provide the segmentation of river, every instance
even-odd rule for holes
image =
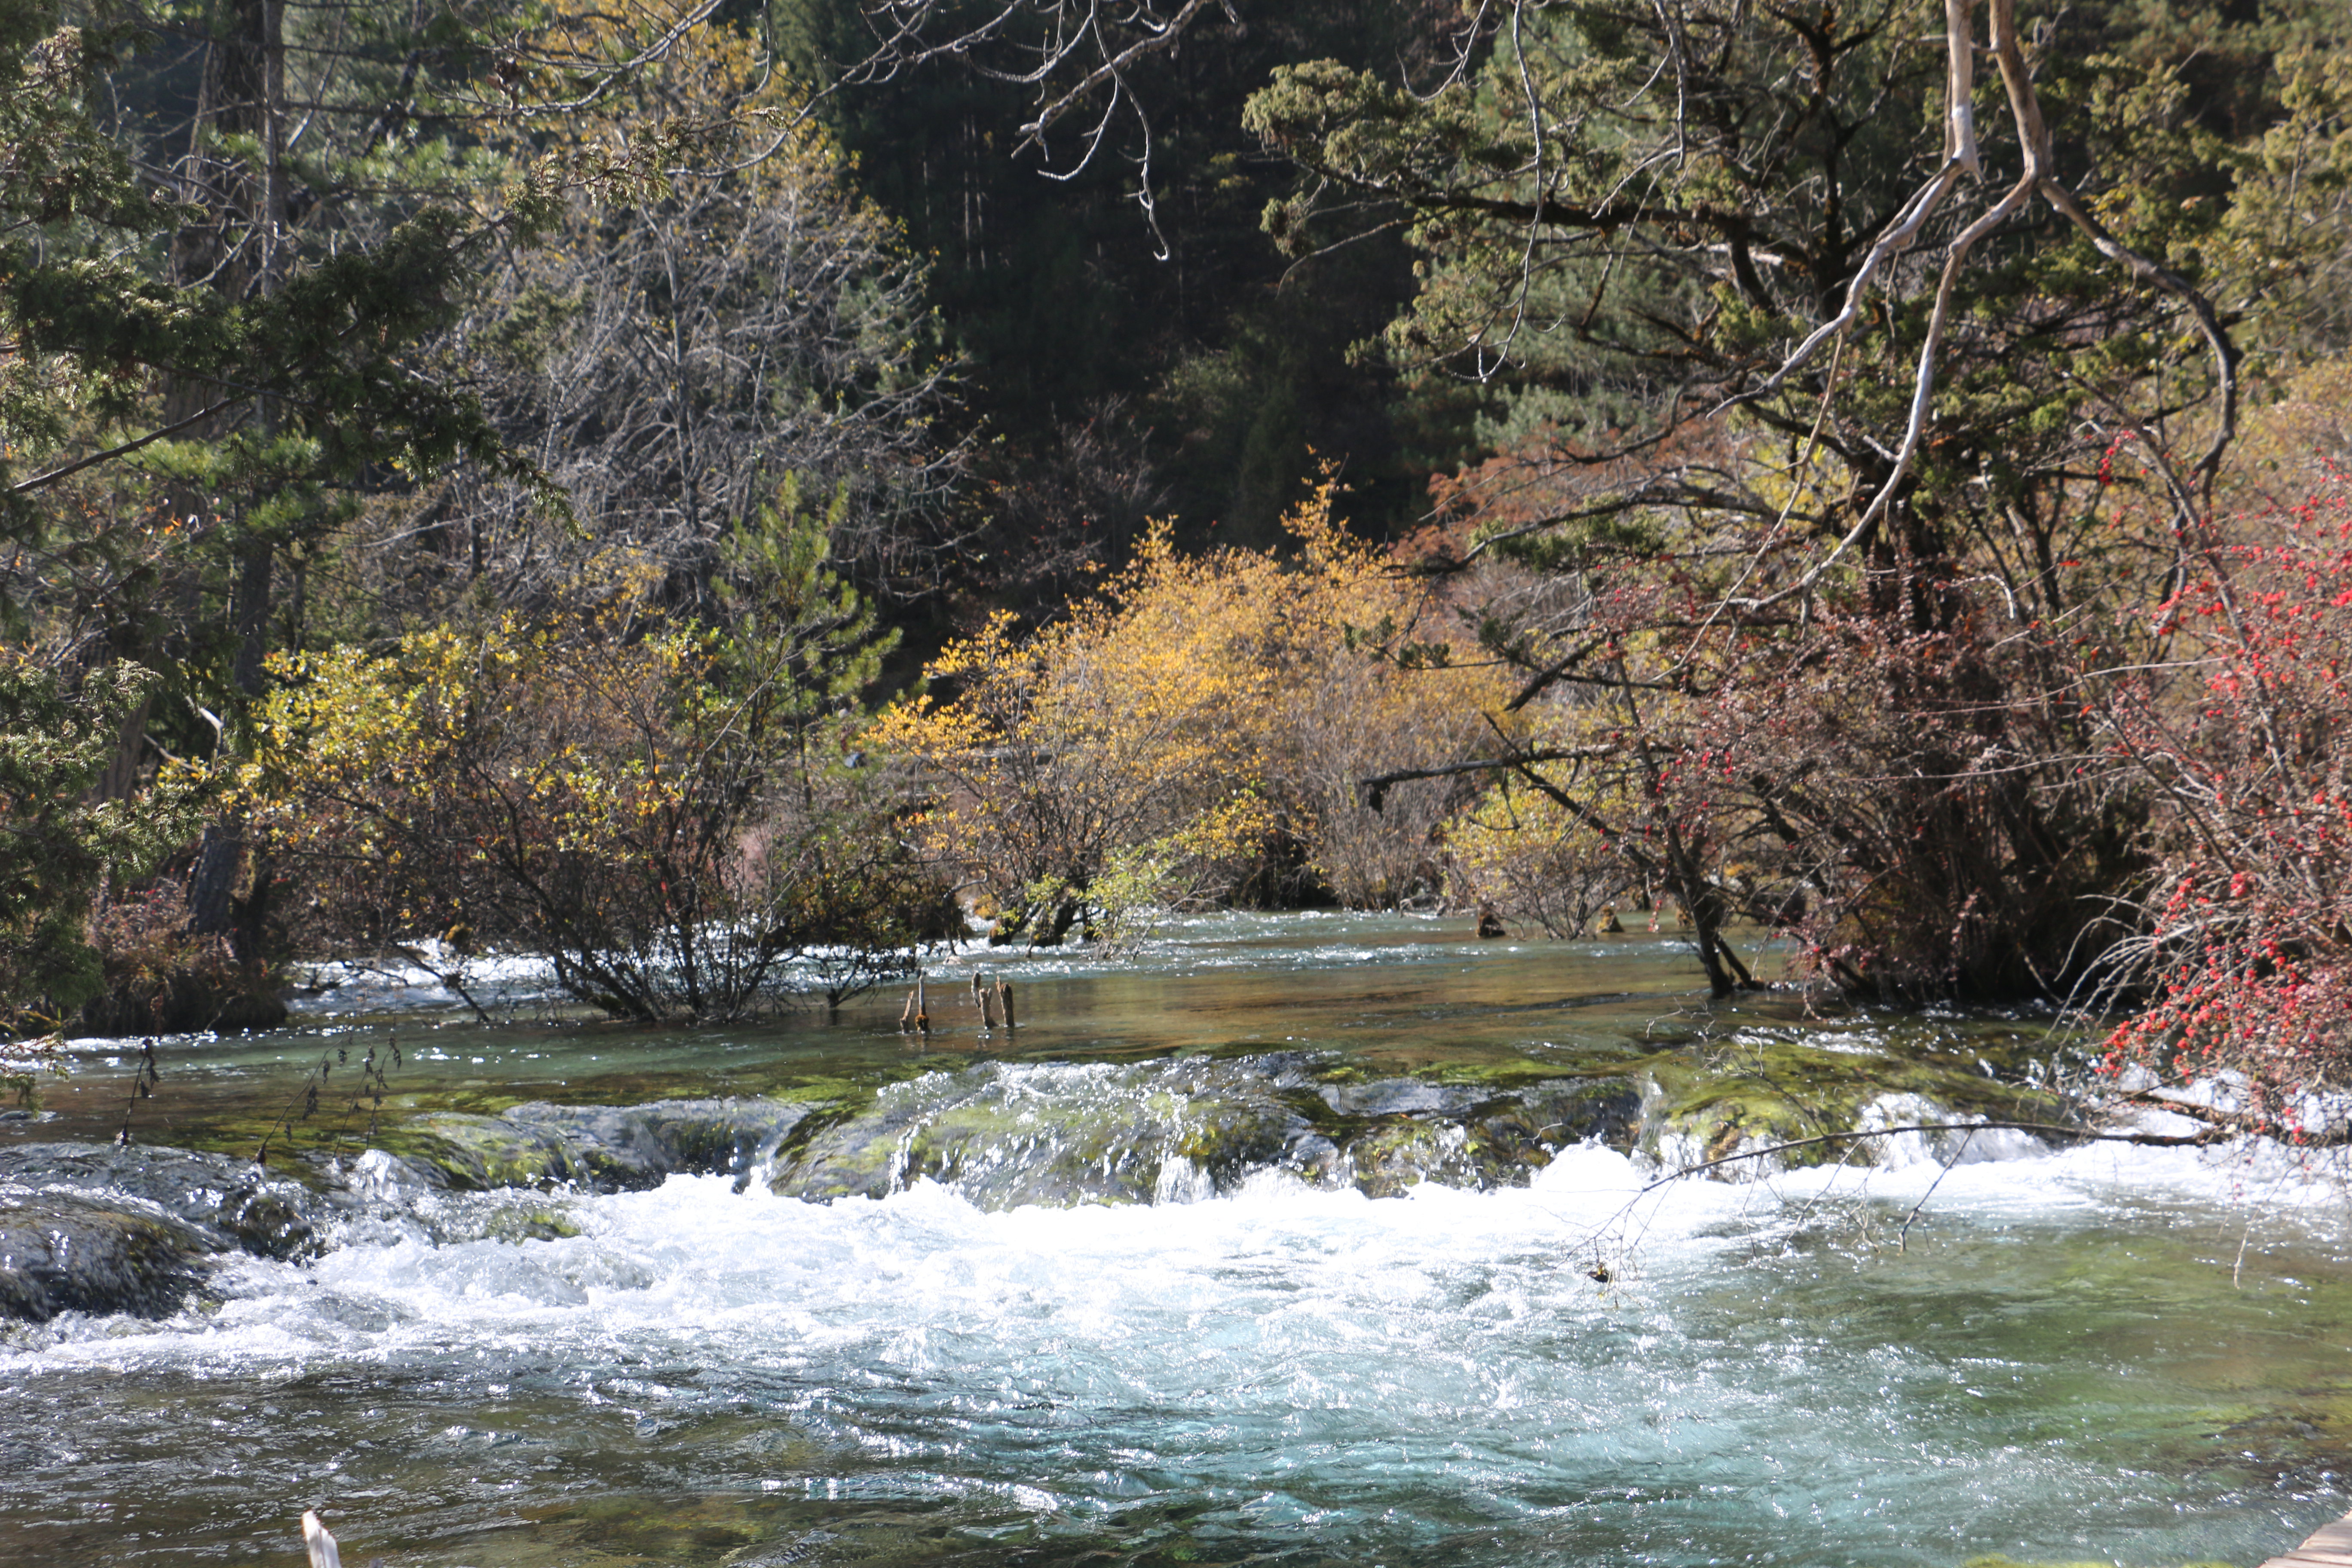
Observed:
[[[2276,1153],[2044,1144],[2021,1135],[1892,1139],[1875,1161],[1654,1186],[1656,1138],[1573,1143],[1483,1191],[1433,1178],[1368,1197],[1347,1127],[1426,1136],[1434,1105],[1601,1073],[1647,1088],[1678,1061],[1733,1080],[1893,1057],[1990,1082],[2063,1070],[2068,1047],[2036,1018],[1813,1018],[1785,996],[1711,1008],[1671,934],[1562,943],[1475,942],[1459,919],[1241,915],[1175,923],[1133,956],[969,954],[938,963],[929,1041],[900,1034],[897,995],[757,1029],[663,1033],[562,1019],[523,984],[491,1027],[439,994],[355,983],[308,1002],[297,1026],[267,1037],[162,1042],[154,1096],[132,1101],[126,1042],[81,1041],[38,1116],[0,1121],[0,1141],[104,1140],[130,1111],[138,1142],[227,1148],[265,1128],[278,1168],[332,1163],[358,1181],[370,1132],[427,1110],[780,1094],[914,1129],[984,1107],[1003,1144],[864,1194],[813,1203],[730,1175],[676,1175],[644,1192],[462,1194],[383,1183],[314,1258],[234,1257],[183,1310],[157,1319],[79,1314],[0,1327],[0,1562],[68,1564],[295,1564],[302,1509],[324,1510],[354,1568],[618,1568],[624,1564],[1666,1564],[2260,1562],[2344,1510],[2352,1439],[2352,1270],[2341,1185]],[[1085,1153],[1105,1169],[1147,1158],[1148,1203],[1017,1202],[1087,1129],[1118,1116],[1137,1129]],[[1283,1153],[1249,1166],[1202,1152],[1192,1100],[1297,1107]],[[1021,1026],[983,1037],[961,983],[976,963],[1013,983]],[[379,1109],[352,1064],[397,1037]],[[304,1084],[325,1057],[327,1092],[309,1113]],[[1933,1101],[1895,1099],[1880,1110],[1929,1120]]]

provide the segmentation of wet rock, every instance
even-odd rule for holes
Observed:
[[[208,1272],[204,1263],[230,1246],[219,1234],[163,1214],[136,1212],[126,1206],[77,1193],[59,1191],[0,1196],[0,1316],[42,1323],[67,1310],[158,1318],[175,1312]]]
[[[321,1200],[302,1184],[274,1175],[247,1161],[165,1147],[43,1143],[0,1148],[0,1191],[74,1191],[101,1202],[142,1203],[219,1237],[222,1246],[281,1259],[310,1255],[321,1246],[319,1230],[325,1210]]]
[[[406,1165],[427,1182],[464,1191],[482,1191],[512,1186],[599,1185],[586,1159],[574,1160],[575,1148],[559,1130],[522,1127],[499,1117],[436,1111],[412,1120],[385,1140],[397,1145]]]
[[[1633,1150],[1641,1134],[1644,1110],[1644,1085],[1622,1076],[1595,1079],[1546,1080],[1516,1094],[1517,1109],[1506,1114],[1527,1127],[1528,1139],[1554,1149],[1580,1142],[1599,1142],[1625,1153]]]
[[[1780,1169],[1829,1163],[1874,1164],[1882,1152],[1877,1141],[1801,1142],[1864,1126],[1871,1106],[1889,1096],[1912,1096],[1934,1112],[1920,1119],[2069,1123],[2076,1114],[2058,1094],[2004,1081],[1965,1068],[1885,1048],[1876,1038],[1859,1033],[1844,1037],[1815,1031],[1782,1036],[1759,1031],[1706,1049],[1663,1054],[1643,1065],[1657,1084],[1659,1105],[1643,1134],[1643,1143],[1670,1171],[1752,1153],[1707,1173],[1711,1179],[1738,1182],[1761,1179]]]
[[[1423,1182],[1447,1186],[1477,1188],[1487,1184],[1479,1161],[1467,1147],[1467,1132],[1460,1124],[1429,1120],[1408,1119],[1363,1131],[1345,1146],[1351,1181],[1365,1194],[1375,1198],[1399,1196]]]
[[[781,1156],[772,1184],[780,1194],[813,1199],[885,1195],[923,1179],[949,1186],[983,1208],[1185,1200],[1230,1190],[1257,1173],[1280,1173],[1318,1186],[1351,1183],[1373,1196],[1395,1195],[1425,1180],[1472,1189],[1524,1184],[1560,1147],[1593,1137],[1630,1149],[1639,1124],[1641,1093],[1624,1079],[1549,1080],[1524,1089],[1449,1085],[1401,1078],[1365,1083],[1316,1083],[1314,1058],[1285,1053],[1228,1060],[1175,1060],[1125,1067],[986,1065],[887,1088],[867,1107],[834,1119]]]
[[[1225,1189],[1257,1170],[1284,1170],[1320,1181],[1338,1163],[1335,1144],[1286,1099],[1279,1064],[1180,1059],[1130,1067],[987,1065],[886,1088],[868,1107],[835,1121],[782,1156],[771,1186],[780,1194],[818,1200],[851,1195],[881,1196],[924,1179],[948,1185],[982,1208],[1145,1202],[1165,1193]]]
[[[1457,1114],[1477,1104],[1483,1090],[1407,1079],[1391,1079],[1360,1084],[1333,1084],[1320,1087],[1320,1097],[1339,1114],[1354,1117],[1381,1116],[1418,1112]]]
[[[671,1173],[743,1173],[775,1147],[808,1112],[809,1106],[773,1100],[666,1100],[635,1107],[566,1107],[535,1102],[515,1107],[497,1117],[438,1111],[405,1123],[392,1139],[409,1165],[433,1183],[463,1190],[569,1186],[591,1192],[633,1191],[656,1186]]]
[[[1419,1096],[1393,1087],[1412,1080],[1366,1085],[1352,1101],[1326,1089],[1326,1101],[1378,1108],[1383,1121],[1355,1135],[1344,1145],[1349,1175],[1356,1187],[1373,1197],[1397,1196],[1423,1181],[1473,1190],[1525,1185],[1563,1146],[1594,1140],[1627,1151],[1639,1136],[1643,1100],[1639,1088],[1621,1079],[1550,1080],[1500,1095],[1452,1086],[1417,1085]]]
[[[42,1322],[66,1310],[161,1317],[179,1309],[221,1256],[239,1250],[282,1260],[318,1251],[328,1202],[298,1183],[273,1175],[245,1161],[175,1149],[49,1143],[0,1148],[0,1315]]]
[[[527,1241],[564,1239],[583,1235],[582,1228],[560,1209],[551,1208],[501,1208],[491,1211],[485,1226],[487,1238],[518,1244]]]
[[[715,1099],[660,1101],[635,1107],[564,1107],[538,1103],[517,1106],[505,1112],[505,1120],[521,1126],[557,1130],[574,1141],[584,1141],[607,1152],[615,1169],[641,1170],[650,1185],[672,1172],[715,1174],[743,1173],[767,1156],[809,1111],[809,1105],[765,1100]]]

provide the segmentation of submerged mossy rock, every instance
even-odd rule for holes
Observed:
[[[779,1194],[812,1199],[883,1195],[925,1179],[950,1186],[982,1208],[1132,1202],[1229,1185],[1253,1171],[1277,1168],[1317,1178],[1337,1169],[1338,1149],[1284,1095],[1309,1085],[1292,1062],[1259,1058],[1244,1061],[1190,1059],[1127,1066],[987,1064],[886,1087],[866,1107],[833,1121],[781,1156],[771,1185]]]
[[[1493,1173],[1480,1157],[1490,1151],[1473,1146],[1469,1131],[1461,1124],[1423,1118],[1402,1120],[1370,1130],[1350,1140],[1346,1150],[1352,1184],[1371,1198],[1397,1196],[1425,1182],[1443,1186],[1479,1189],[1495,1184],[1488,1179]]]
[[[568,1107],[535,1102],[513,1107],[497,1117],[438,1111],[416,1118],[387,1134],[383,1141],[430,1183],[461,1190],[566,1186],[591,1192],[635,1191],[656,1186],[671,1173],[742,1174],[774,1148],[810,1110],[809,1105],[775,1100],[663,1100],[635,1107]]]
[[[566,1239],[583,1234],[581,1226],[562,1209],[551,1207],[502,1207],[491,1210],[483,1226],[486,1238],[517,1244],[524,1242]]]
[[[1376,1114],[1383,1120],[1347,1139],[1344,1150],[1352,1184],[1373,1198],[1398,1195],[1423,1182],[1475,1190],[1525,1185],[1566,1145],[1595,1141],[1626,1152],[1640,1133],[1643,1093],[1624,1079],[1551,1079],[1505,1093],[1402,1079],[1324,1089],[1323,1097],[1337,1111]]]
[[[1876,1124],[1937,1121],[2035,1122],[2063,1129],[2077,1119],[2062,1098],[2052,1091],[1995,1079],[1956,1064],[1930,1061],[1884,1049],[1867,1035],[1758,1032],[1723,1042],[1664,1053],[1640,1064],[1659,1091],[1643,1134],[1643,1146],[1669,1169],[1684,1169],[1783,1144],[1797,1144],[1767,1157],[1743,1159],[1708,1173],[1718,1180],[1754,1180],[1775,1170],[1828,1163],[1881,1163],[1885,1152],[1878,1139],[1802,1142]],[[1932,1152],[1947,1159],[1957,1156],[1967,1135],[1955,1133],[1933,1140]]]
[[[411,1170],[427,1183],[463,1191],[487,1191],[503,1187],[597,1186],[586,1158],[574,1159],[575,1146],[557,1130],[520,1126],[498,1117],[442,1110],[417,1117],[383,1137],[382,1142],[398,1153]]]
[[[269,1174],[248,1162],[176,1149],[49,1143],[0,1148],[0,1316],[43,1322],[65,1310],[161,1318],[179,1309],[222,1256],[239,1251],[282,1259],[318,1251],[327,1202],[299,1184]]]
[[[1256,1174],[1273,1173],[1326,1188],[1352,1184],[1372,1196],[1394,1196],[1424,1181],[1473,1189],[1523,1184],[1563,1146],[1595,1137],[1629,1149],[1637,1129],[1641,1092],[1625,1079],[1550,1079],[1515,1089],[1451,1085],[1410,1079],[1320,1083],[1331,1061],[1292,1052],[1224,1059],[1187,1058],[1130,1065],[988,1064],[889,1086],[866,1105],[829,1119],[781,1155],[771,1184],[780,1194],[814,1200],[887,1194],[924,1179],[950,1188],[982,1208],[1190,1200],[1230,1190]]]

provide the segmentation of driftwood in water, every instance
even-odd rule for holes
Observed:
[[[908,995],[899,1022],[900,1032],[917,1032],[927,1036],[931,1026],[926,1010],[924,979],[919,973],[916,987]]]
[[[999,979],[995,986],[996,996],[1001,1009],[1003,1026],[1009,1031],[1015,1026],[1013,989],[1008,983]]]

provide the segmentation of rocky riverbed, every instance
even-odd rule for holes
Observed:
[[[1874,1108],[1899,1101],[1913,1115],[2055,1122],[2068,1112],[2052,1095],[1955,1068],[1784,1043],[1713,1061],[1668,1051],[1623,1070],[1590,1076],[1370,1077],[1331,1053],[1278,1052],[1115,1064],[980,1062],[821,1100],[728,1097],[606,1106],[522,1102],[492,1115],[438,1110],[387,1121],[367,1152],[283,1154],[268,1165],[218,1152],[42,1142],[0,1148],[0,1316],[38,1322],[66,1311],[165,1317],[202,1294],[211,1271],[237,1253],[282,1259],[316,1255],[359,1220],[448,1224],[441,1194],[511,1192],[551,1198],[651,1189],[674,1174],[727,1174],[804,1201],[882,1197],[928,1181],[984,1209],[1199,1201],[1267,1178],[1389,1199],[1426,1183],[1475,1192],[1525,1185],[1565,1149],[1586,1142],[1646,1157],[1664,1171],[1861,1124]],[[563,1232],[557,1211],[483,1208],[478,1229],[514,1240]],[[1832,1157],[1869,1163],[1871,1150],[1811,1144],[1756,1163],[1714,1170],[1720,1180]]]

